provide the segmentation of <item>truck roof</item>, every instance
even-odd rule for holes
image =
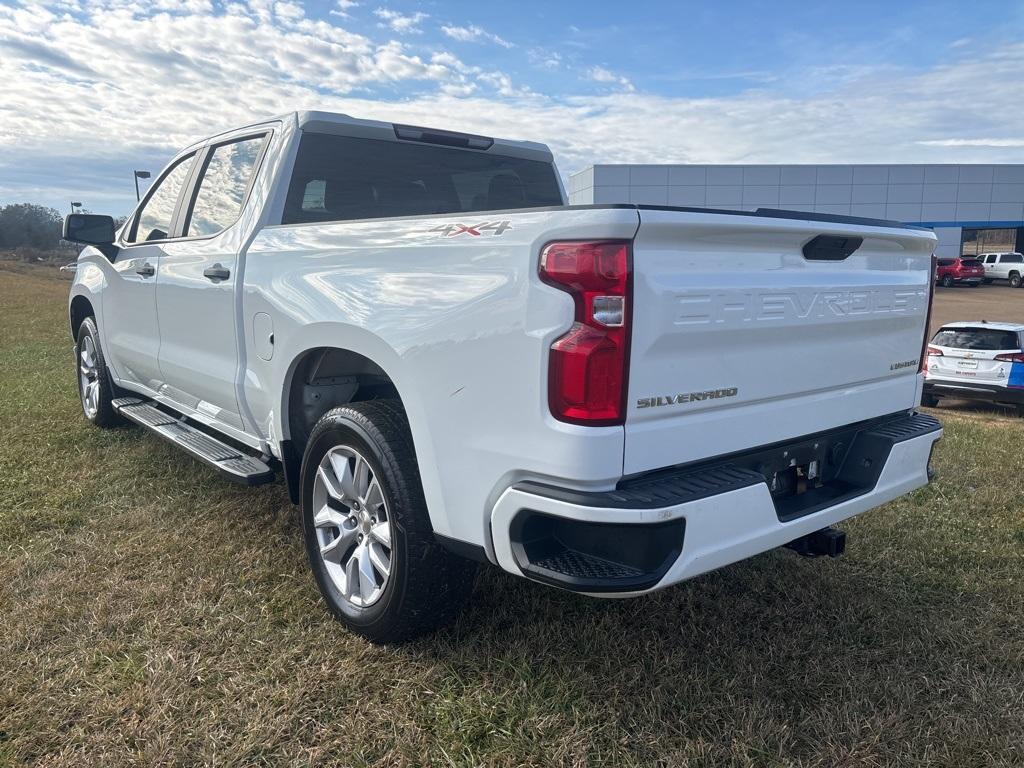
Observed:
[[[293,122],[301,129],[394,141],[425,133],[438,140],[429,143],[444,143],[446,139],[453,146],[481,150],[496,150],[496,154],[510,155],[547,162],[553,162],[553,156],[547,145],[537,142],[506,139],[435,128],[358,118],[342,113],[313,110],[301,110],[268,117],[230,128],[196,142],[194,146],[219,136],[262,125],[272,122]],[[405,137],[399,134],[405,130]],[[456,140],[463,142],[457,145]]]

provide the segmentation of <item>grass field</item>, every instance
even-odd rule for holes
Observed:
[[[644,599],[602,603],[529,583],[487,568],[478,578],[471,607],[454,628],[402,647],[380,649],[355,638],[328,618],[306,568],[296,513],[280,483],[249,491],[226,483],[172,447],[133,428],[106,432],[90,427],[80,415],[64,313],[68,283],[50,269],[0,265],[0,765],[427,765],[546,766],[559,765],[1018,766],[1024,763],[1024,504],[1021,492],[1023,420],[992,412],[939,410],[947,431],[935,458],[941,478],[931,486],[850,523],[848,555],[836,560],[805,560],[785,551],[772,552]]]

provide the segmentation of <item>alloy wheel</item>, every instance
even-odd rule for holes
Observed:
[[[79,356],[80,394],[84,412],[90,418],[95,417],[99,410],[100,392],[100,387],[96,348],[95,344],[91,336],[85,335]]]
[[[314,481],[313,493],[314,525],[320,553],[327,573],[338,592],[355,607],[364,608],[378,602],[387,586],[393,566],[392,526],[380,479],[362,454],[352,447],[342,445],[330,449],[321,460]]]

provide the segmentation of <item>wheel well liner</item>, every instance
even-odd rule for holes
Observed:
[[[73,338],[77,337],[78,330],[85,318],[90,317],[96,318],[95,312],[89,299],[82,295],[76,295],[70,303],[69,312],[70,330]]]
[[[306,443],[313,428],[322,415],[332,408],[352,402],[379,399],[393,399],[401,401],[392,379],[377,363],[361,354],[340,348],[321,347],[305,351],[292,366],[285,406],[284,425],[287,430],[287,439],[282,441],[284,447],[282,460],[292,502],[298,503],[298,478]]]

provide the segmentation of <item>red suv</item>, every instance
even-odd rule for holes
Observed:
[[[984,277],[984,267],[978,259],[966,257],[959,257],[955,258],[938,258],[936,279],[938,283],[945,287],[950,287],[957,283],[965,283],[973,287],[980,285]]]

